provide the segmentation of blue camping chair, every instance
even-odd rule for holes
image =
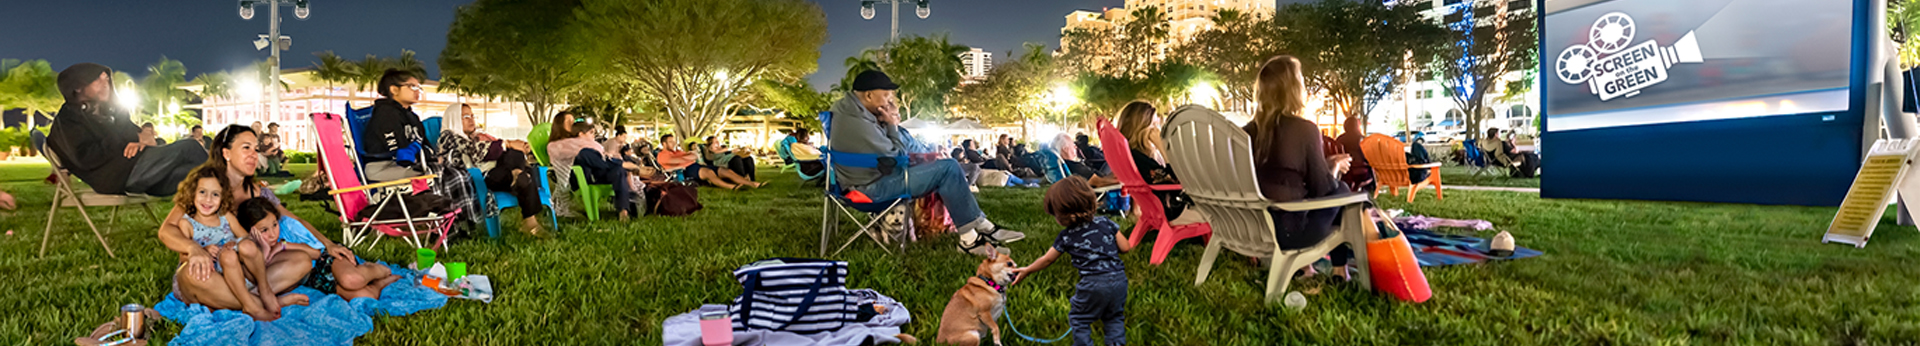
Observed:
[[[833,255],[843,251],[863,235],[882,245],[881,249],[892,253],[884,246],[890,241],[898,241],[903,254],[906,244],[917,239],[913,233],[913,201],[911,195],[885,196],[864,196],[855,191],[839,186],[832,168],[836,165],[840,166],[876,169],[888,164],[905,174],[909,159],[904,154],[891,158],[893,162],[885,163],[883,159],[888,158],[879,155],[835,151],[830,148],[822,148],[822,161],[828,168],[821,174],[825,176],[825,196],[823,203],[823,214],[820,256],[828,256],[827,250],[834,232],[838,229],[840,216],[844,215],[860,227],[859,233],[849,237]],[[903,210],[906,216],[903,228],[897,233],[888,233],[883,222],[886,218],[881,216],[898,208]],[[831,112],[822,112],[820,118],[828,138],[832,138]],[[863,196],[867,200],[855,200]]]
[[[477,168],[466,168],[474,184],[475,196],[481,200],[483,207],[486,199],[491,198],[495,203],[497,210],[503,210],[514,207],[526,208],[531,206],[519,206],[517,197],[507,192],[495,192],[489,191],[484,180],[484,172]],[[540,183],[539,192],[541,204],[548,209],[553,231],[559,231],[557,217],[553,211],[551,191],[547,177],[549,168],[544,166],[536,166],[536,176]],[[486,217],[485,224],[490,238],[497,238],[499,234],[500,223],[498,213]]]
[[[442,127],[442,117],[435,116],[437,117],[430,117],[422,121],[426,134],[426,140],[431,147],[438,148],[438,142]]]
[[[1494,168],[1488,165],[1489,162],[1485,154],[1478,149],[1476,140],[1472,139],[1468,139],[1464,141],[1462,150],[1465,156],[1463,162],[1471,169],[1473,176],[1479,176],[1489,172]]]
[[[1043,148],[1035,153],[1038,159],[1034,164],[1038,167],[1043,168],[1045,177],[1049,183],[1057,182],[1070,175],[1063,161],[1053,148]]]

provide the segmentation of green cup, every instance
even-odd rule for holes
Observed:
[[[436,259],[436,252],[430,249],[421,248],[417,250],[417,270],[425,271],[431,268]]]
[[[458,280],[467,274],[467,267],[465,262],[451,262],[446,264],[446,267],[448,275],[448,280],[451,281]]]

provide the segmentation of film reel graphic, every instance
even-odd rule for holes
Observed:
[[[1589,65],[1600,58],[1602,54],[1609,54],[1618,52],[1629,46],[1636,33],[1636,27],[1631,17],[1621,12],[1610,12],[1597,19],[1590,29],[1587,43],[1571,46],[1561,52],[1556,58],[1556,74],[1567,84],[1583,84],[1596,73]]]

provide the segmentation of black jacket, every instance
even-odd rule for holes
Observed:
[[[373,113],[360,137],[359,143],[364,146],[368,157],[360,158],[365,162],[400,160],[413,162],[414,158],[396,158],[396,154],[405,148],[418,144],[422,155],[431,155],[423,151],[427,151],[425,127],[421,122],[418,115],[408,108],[391,99],[380,99],[375,101]]]
[[[49,149],[58,157],[61,165],[101,194],[125,194],[125,185],[137,160],[124,156],[127,145],[138,141],[140,128],[134,124],[126,114],[107,110],[105,105],[84,106],[79,102],[69,102],[62,106],[53,121],[48,138]]]

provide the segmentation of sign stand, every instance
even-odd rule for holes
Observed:
[[[1862,165],[1822,241],[1851,244],[1859,248],[1865,246],[1875,228],[1880,222],[1889,203],[1898,195],[1920,196],[1920,175],[1909,175],[1915,162],[1916,154],[1920,152],[1920,140],[1910,139],[1877,140],[1866,156]],[[1900,207],[1914,209],[1920,205]],[[1905,210],[1909,212],[1920,212],[1920,210]]]

